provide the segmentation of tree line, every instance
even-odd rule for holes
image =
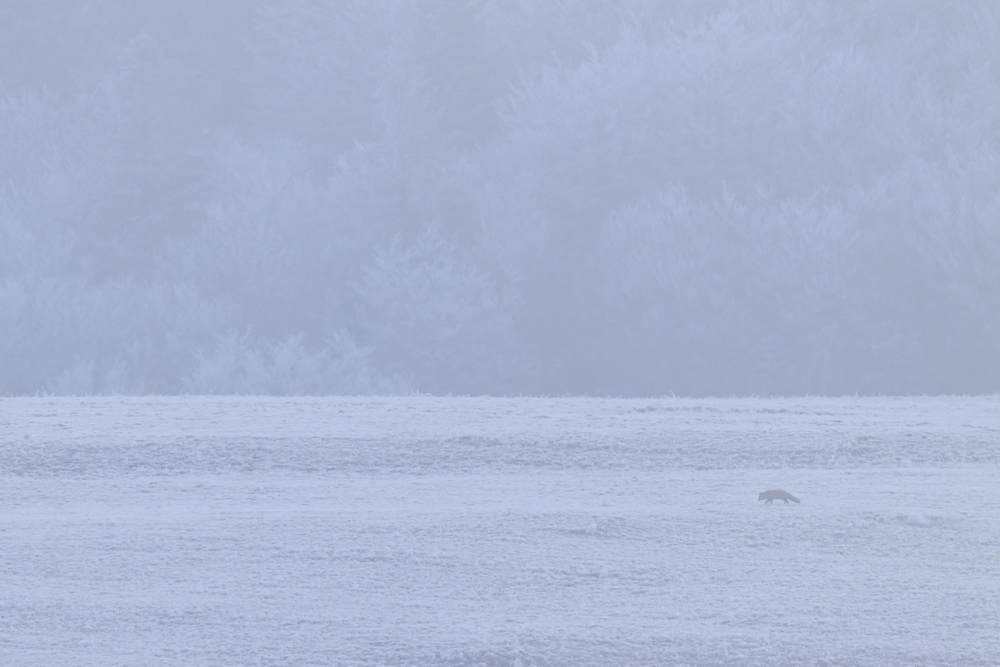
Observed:
[[[997,392],[1000,381],[1000,10],[992,1],[653,2],[646,0],[528,3],[511,0],[292,0],[251,3],[70,2],[59,8],[17,0],[0,9],[0,393],[433,393],[679,395]]]

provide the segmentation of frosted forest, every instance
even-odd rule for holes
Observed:
[[[0,6],[0,394],[559,394],[681,396],[993,393],[1000,390],[1000,3],[955,1],[501,0],[62,1],[6,0]]]

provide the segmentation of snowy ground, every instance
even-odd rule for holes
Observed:
[[[755,665],[1000,665],[1000,398],[643,400],[408,398],[385,399],[131,398],[0,398],[0,662],[5,665]],[[802,504],[764,506],[756,492],[781,487],[802,498]]]

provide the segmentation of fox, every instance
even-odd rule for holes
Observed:
[[[769,490],[759,493],[758,500],[765,500],[765,504],[769,504],[776,500],[783,500],[787,505],[789,500],[800,504],[801,500],[782,490]]]

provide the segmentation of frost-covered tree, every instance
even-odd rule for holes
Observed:
[[[416,385],[425,391],[475,393],[506,388],[517,375],[508,305],[499,286],[457,248],[441,238],[435,229],[422,233],[412,244],[404,245],[398,237],[376,254],[375,261],[355,287],[360,299],[360,314],[367,340],[372,344],[379,366],[396,373],[412,373]]]

